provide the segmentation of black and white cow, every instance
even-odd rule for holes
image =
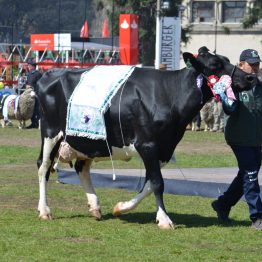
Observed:
[[[183,53],[184,59],[191,67],[176,71],[164,71],[142,68],[136,68],[131,75],[112,100],[112,104],[105,115],[108,146],[104,140],[91,140],[87,138],[71,136],[66,136],[66,141],[72,147],[85,155],[86,159],[76,160],[75,167],[87,196],[91,214],[98,219],[101,219],[100,204],[90,178],[90,169],[92,161],[98,158],[109,156],[108,145],[113,156],[115,152],[119,153],[119,149],[123,149],[123,154],[129,157],[136,151],[143,160],[146,172],[146,179],[143,189],[131,200],[117,203],[112,212],[116,215],[132,210],[147,196],[154,191],[157,211],[156,218],[159,227],[166,229],[174,227],[173,223],[167,215],[163,200],[164,185],[160,167],[170,160],[177,145],[183,136],[187,125],[212,95],[210,89],[207,85],[207,76],[214,75],[220,77],[225,74],[231,75],[233,82],[233,90],[236,92],[249,89],[255,84],[255,78],[251,75],[245,73],[231,64],[227,58],[209,53],[207,48],[201,47],[197,57],[190,53]],[[39,217],[43,219],[51,219],[51,213],[47,203],[46,187],[52,166],[60,144],[65,138],[66,117],[68,101],[74,89],[78,83],[83,70],[59,69],[54,69],[45,73],[38,83],[37,94],[42,108],[41,131],[42,143],[40,155],[38,160],[40,196],[38,208],[40,213]],[[203,76],[203,82],[201,86],[197,85],[197,79],[199,75]]]

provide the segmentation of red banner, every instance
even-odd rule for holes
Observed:
[[[109,37],[109,32],[107,20],[105,19],[103,23],[102,32],[102,37],[105,38]]]
[[[134,65],[138,63],[138,16],[133,14],[121,14],[119,18],[119,41],[120,57],[122,64],[130,65]]]
[[[80,38],[88,38],[88,32],[89,34],[88,29],[88,24],[87,20],[86,20],[83,25],[80,32]]]

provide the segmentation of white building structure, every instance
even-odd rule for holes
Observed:
[[[192,26],[192,30],[190,34],[190,41],[186,45],[182,43],[181,46],[181,52],[189,51],[187,52],[197,53],[198,48],[202,46],[206,46],[213,52],[227,56],[234,65],[239,61],[239,56],[242,50],[250,48],[255,49],[262,55],[262,18],[258,24],[251,28],[245,29],[243,27],[242,22],[247,13],[249,8],[254,6],[254,0],[184,0],[183,5],[185,9],[182,15],[182,25],[188,25]],[[182,60],[179,67],[185,67]]]

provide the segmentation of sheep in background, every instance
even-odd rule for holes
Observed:
[[[2,104],[2,108],[0,111],[0,118],[5,118],[1,120],[2,127],[4,127],[9,123],[9,119],[15,119],[19,121],[19,128],[25,128],[25,121],[31,119],[31,118],[33,114],[35,102],[35,93],[31,88],[27,88],[24,92],[24,93],[19,96],[17,95],[9,95],[9,97],[7,97],[3,96],[1,103],[4,103]]]

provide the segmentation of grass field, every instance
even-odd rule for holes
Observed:
[[[89,216],[85,196],[80,186],[60,184],[56,183],[56,176],[52,175],[48,185],[49,203],[52,209],[54,219],[50,221],[40,221],[36,210],[38,199],[38,186],[37,171],[35,162],[39,151],[39,130],[20,130],[13,128],[0,129],[0,228],[0,261],[130,261],[262,261],[261,242],[262,234],[251,229],[246,203],[240,202],[232,211],[231,217],[234,221],[231,226],[223,226],[218,224],[215,215],[210,206],[212,199],[199,197],[180,196],[165,194],[164,197],[169,216],[177,225],[176,230],[162,231],[158,229],[155,223],[155,201],[153,195],[140,204],[136,210],[116,218],[111,215],[112,208],[117,201],[127,200],[134,196],[134,192],[109,189],[96,189],[101,201],[103,221],[97,221]],[[187,132],[176,153],[177,163],[180,167],[234,166],[235,162],[230,151],[223,138],[223,134],[196,132]],[[138,158],[135,162],[121,164],[117,167],[127,168],[131,165],[142,166]],[[103,168],[102,164],[97,164],[96,168]]]

